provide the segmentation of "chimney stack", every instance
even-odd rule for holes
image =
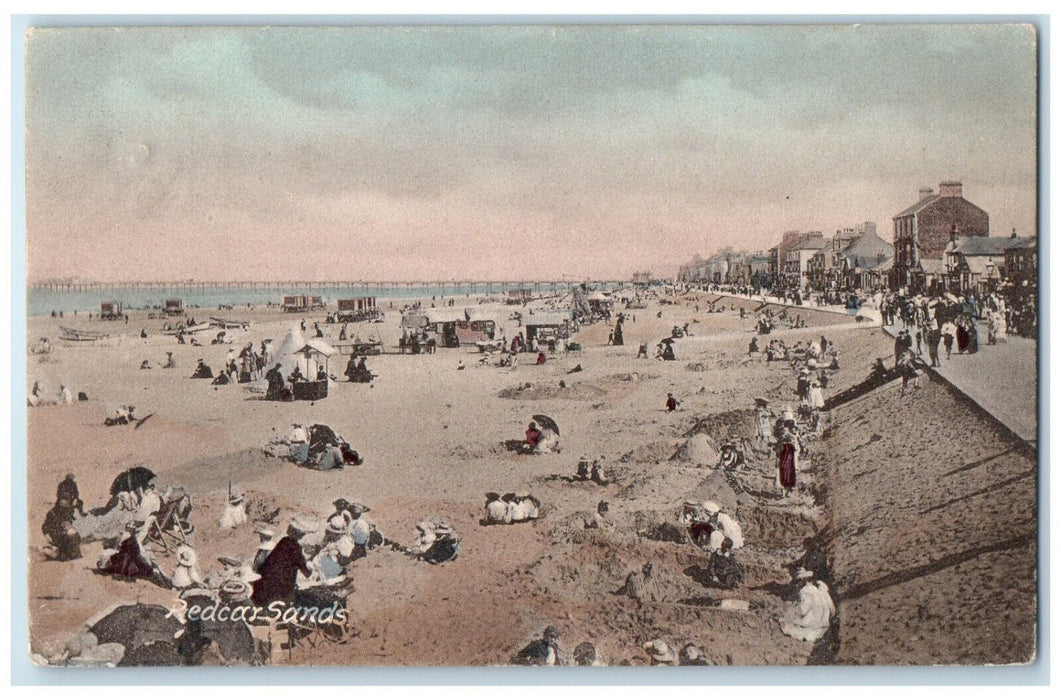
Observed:
[[[919,201],[924,199],[933,195],[933,190],[929,187],[921,187],[919,190]]]
[[[953,197],[962,198],[962,183],[959,181],[946,181],[940,183],[940,197]]]

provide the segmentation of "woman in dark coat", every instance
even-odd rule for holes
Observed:
[[[960,319],[956,325],[956,336],[958,352],[960,355],[968,351],[970,337],[965,319]]]
[[[139,529],[144,523],[140,521],[133,521],[126,526],[129,533],[121,543],[117,552],[110,557],[104,566],[100,568],[100,572],[126,578],[151,578],[155,573],[155,566],[143,554],[137,536]]]
[[[307,578],[311,573],[299,542],[309,529],[293,521],[287,530],[287,535],[278,542],[259,568],[260,579],[254,582],[252,600],[255,604],[263,607],[274,601],[293,601],[295,596],[297,575],[300,571]]]

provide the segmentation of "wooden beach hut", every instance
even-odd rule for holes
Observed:
[[[122,303],[117,301],[106,301],[100,303],[100,319],[105,320],[119,320],[124,317]]]

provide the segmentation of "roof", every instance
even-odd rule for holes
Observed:
[[[296,352],[307,356],[311,354],[316,353],[326,356],[331,356],[338,351],[322,338],[313,338],[309,340]]]
[[[443,307],[424,309],[420,312],[427,318],[427,323],[448,323],[468,320],[465,309],[454,307]]]
[[[569,310],[550,310],[548,311],[540,311],[526,315],[523,319],[523,325],[546,326],[559,326],[564,324],[573,318],[573,312]]]
[[[1034,241],[1034,237],[997,237],[959,236],[956,251],[968,256],[1004,255],[1005,249],[1026,245],[1029,240]]]
[[[811,238],[797,243],[788,248],[789,251],[798,250],[819,250],[830,245],[830,241],[823,238]]]
[[[997,265],[990,262],[982,257],[968,257],[965,259],[971,273],[981,275],[987,277],[999,277],[1000,273]]]
[[[914,214],[940,198],[939,194],[934,194],[920,200],[920,201],[904,210],[893,217],[893,219],[911,215]]]
[[[893,267],[894,257],[888,257],[872,268],[868,268],[876,272],[886,272],[890,271]]]

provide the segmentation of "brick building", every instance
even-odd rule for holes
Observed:
[[[921,264],[921,260],[942,261],[945,248],[955,232],[964,237],[985,237],[989,235],[989,217],[986,212],[964,198],[962,194],[962,183],[957,181],[940,182],[939,194],[935,193],[929,188],[921,188],[918,202],[897,215],[893,217],[894,245],[893,286],[907,288],[911,291],[926,291],[926,265]],[[929,263],[927,267],[935,267],[935,263]]]

